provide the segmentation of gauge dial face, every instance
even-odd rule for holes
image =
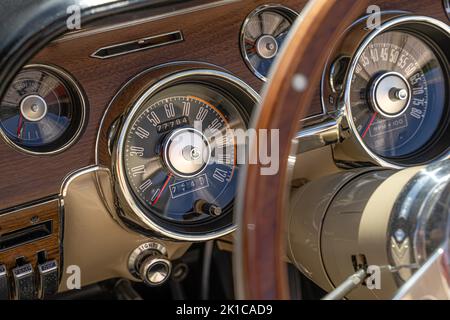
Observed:
[[[269,8],[256,12],[250,16],[244,25],[242,32],[242,41],[241,45],[243,54],[246,62],[255,74],[263,80],[266,80],[270,69],[288,34],[293,22],[297,16],[296,13],[286,8],[281,7],[283,14],[276,10]]]
[[[230,129],[245,128],[245,123],[238,110],[237,106],[222,94],[206,86],[198,85],[179,85],[164,91],[142,105],[134,117],[126,134],[123,150],[124,171],[134,195],[149,214],[174,222],[185,223],[195,223],[226,214],[230,211],[236,188],[237,168],[235,158],[236,148],[234,136]]]
[[[446,96],[447,84],[442,65],[435,51],[424,40],[409,33],[397,31],[389,31],[375,37],[364,50],[358,60],[351,79],[350,96],[350,105],[352,118],[358,134],[366,146],[377,155],[387,158],[407,158],[417,153],[432,140],[439,131],[446,107]]]
[[[25,69],[15,78],[1,103],[0,112],[0,126],[5,136],[17,146],[24,150],[34,152],[50,152],[62,147],[75,135],[83,115],[81,104],[76,95],[60,77],[49,71],[38,68]]]

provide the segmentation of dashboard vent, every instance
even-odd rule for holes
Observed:
[[[105,47],[103,47],[94,52],[91,56],[92,57],[100,59],[105,59],[115,57],[122,55],[140,51],[159,47],[183,41],[184,39],[181,31],[175,31],[173,32],[167,33],[149,37]]]

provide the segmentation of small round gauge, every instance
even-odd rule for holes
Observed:
[[[54,153],[65,149],[76,137],[80,131],[85,112],[84,101],[76,84],[58,70],[47,66],[31,66],[25,68],[16,76],[5,95],[0,105],[0,127],[4,137],[18,149],[28,153],[39,154]]]
[[[423,151],[428,144],[439,135],[446,119],[448,106],[447,95],[448,83],[446,77],[447,67],[441,54],[423,37],[404,31],[388,31],[377,35],[364,49],[357,60],[351,79],[350,89],[348,93],[351,116],[359,136],[367,147],[377,155],[384,158],[400,160],[405,159]]]
[[[123,148],[123,163],[125,175],[134,195],[147,212],[160,218],[178,223],[198,223],[228,214],[231,208],[236,188],[237,171],[234,134],[229,129],[245,129],[246,125],[239,106],[230,98],[213,88],[199,84],[180,84],[162,91],[143,104],[135,114],[126,133]]]
[[[265,5],[258,8],[250,14],[244,23],[241,36],[241,50],[246,63],[256,76],[262,80],[266,81],[271,67],[282,46],[285,39],[293,23],[297,16],[296,12],[286,7],[277,5]]]

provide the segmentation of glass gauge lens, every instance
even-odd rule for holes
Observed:
[[[22,71],[13,81],[1,103],[0,110],[0,126],[5,136],[17,146],[27,151],[42,153],[54,151],[62,147],[73,137],[79,126],[83,113],[77,96],[61,78],[52,72],[39,68],[29,68]]]
[[[351,114],[359,135],[367,147],[380,156],[388,158],[403,158],[411,156],[423,149],[436,135],[440,131],[442,119],[445,118],[447,84],[443,67],[437,53],[422,39],[409,33],[397,31],[389,31],[375,37],[363,51],[358,61],[351,79],[350,98]]]
[[[165,90],[151,99],[139,109],[126,133],[123,149],[125,174],[135,196],[146,210],[158,217],[177,222],[197,222],[225,214],[230,211],[236,188],[237,172],[234,135],[229,129],[245,129],[245,123],[239,112],[239,107],[224,95],[206,86],[185,84]]]
[[[283,13],[268,8],[257,12],[250,16],[244,25],[242,33],[242,49],[246,62],[256,75],[265,80],[274,61],[296,17],[297,14],[283,7]]]

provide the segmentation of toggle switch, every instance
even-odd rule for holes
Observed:
[[[31,264],[29,263],[17,267],[12,270],[14,290],[14,295],[15,299],[22,300],[29,300],[36,299],[35,273]]]
[[[57,260],[51,260],[38,265],[38,271],[39,275],[38,280],[38,295],[39,299],[44,299],[56,293],[58,289],[59,280],[58,265]]]
[[[7,270],[5,265],[0,265],[0,300],[9,300],[10,296],[9,295],[9,288],[8,275]]]

